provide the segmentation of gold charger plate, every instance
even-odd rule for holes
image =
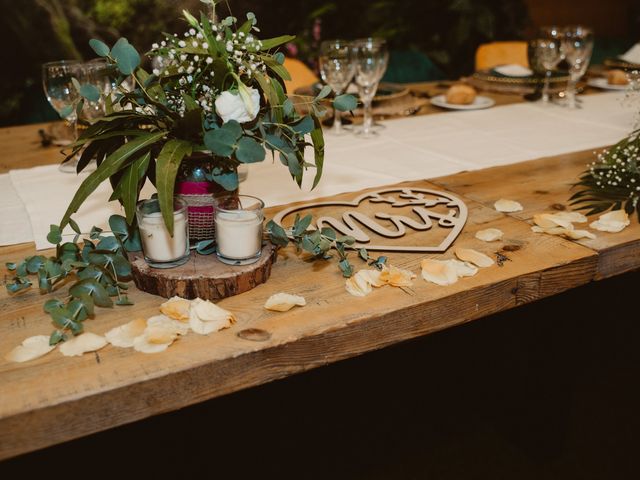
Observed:
[[[629,70],[640,69],[640,64],[631,63],[621,59],[617,58],[610,58],[604,60],[604,65],[611,68],[616,68],[625,70]]]

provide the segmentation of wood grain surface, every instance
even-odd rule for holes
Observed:
[[[490,207],[500,198],[516,200],[523,204],[524,210],[509,215],[532,224],[533,214],[546,212],[551,213],[563,210],[570,210],[569,199],[574,192],[572,186],[594,157],[593,149],[509,165],[437,178],[432,181],[445,188],[468,197]],[[618,233],[611,233],[595,231],[597,239],[584,239],[577,242],[599,253],[597,278],[605,278],[640,268],[640,226],[636,215],[632,215],[630,227]],[[589,217],[589,223],[599,216]]]
[[[469,220],[455,245],[477,249],[494,257],[498,251],[508,257],[502,267],[492,266],[447,288],[429,284],[418,277],[410,289],[384,287],[363,298],[350,297],[334,261],[312,263],[289,248],[280,250],[269,281],[243,294],[225,299],[218,304],[234,313],[239,321],[230,329],[204,337],[191,333],[161,354],[149,355],[110,346],[79,358],[62,356],[57,350],[26,364],[9,363],[2,357],[29,336],[50,333],[53,326],[41,307],[46,298],[33,289],[13,296],[0,288],[0,460],[179,408],[470,321],[585,284],[593,280],[640,268],[640,228],[635,217],[630,227],[617,234],[597,232],[598,239],[575,242],[530,231],[530,217],[535,213],[566,208],[572,183],[588,161],[592,152],[583,152],[439,178],[433,181],[406,182],[400,186],[447,190],[464,200],[469,208]],[[5,153],[0,161],[0,171],[60,161],[58,149],[40,147],[35,134],[38,125],[0,130]],[[86,330],[101,334],[136,317],[156,315],[163,299],[131,288],[130,296],[135,306],[98,309],[96,318],[86,320]],[[303,295],[308,305],[285,313],[270,312],[262,308],[266,299],[277,291]],[[421,258],[453,258],[452,251],[441,254],[389,254],[389,263],[418,273]],[[0,262],[15,261],[34,253],[33,243],[0,248]],[[491,204],[500,197],[518,200],[526,207],[523,212],[507,215],[495,211]],[[475,231],[489,227],[500,228],[505,234],[501,242],[485,243],[474,238]],[[357,269],[365,266],[353,253],[350,259]],[[10,278],[3,266],[3,284]],[[332,197],[347,200],[355,194]],[[266,215],[273,216],[278,210],[269,210]]]

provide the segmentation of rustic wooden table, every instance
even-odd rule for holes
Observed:
[[[640,268],[640,226],[634,217],[631,226],[619,234],[599,233],[597,240],[574,241],[530,232],[530,217],[535,213],[566,208],[571,185],[592,156],[591,150],[451,176],[401,184],[408,187],[443,189],[465,200],[469,208],[469,221],[455,245],[474,248],[492,254],[509,245],[505,266],[482,269],[479,274],[448,287],[439,287],[417,278],[410,290],[383,288],[360,300],[345,292],[344,280],[332,262],[309,264],[299,259],[291,248],[281,250],[270,281],[245,294],[223,300],[220,305],[236,314],[238,321],[232,328],[210,336],[187,335],[163,354],[149,355],[107,346],[96,354],[67,358],[56,351],[26,364],[13,364],[0,359],[0,460],[223,395],[487,316],[597,280]],[[42,311],[43,297],[35,290],[12,296],[0,289],[0,352],[2,356],[28,336],[50,332],[50,318]],[[39,126],[0,129],[4,155],[0,161],[0,171],[60,161],[57,148],[40,148],[36,133]],[[133,289],[130,294],[135,306],[100,309],[95,319],[87,321],[87,330],[101,334],[131,318],[157,314],[162,299]],[[262,305],[272,293],[284,291],[304,295],[309,305],[284,313],[267,312]],[[0,248],[0,262],[16,260],[34,253],[33,243]],[[513,198],[523,203],[525,211],[509,215],[496,212],[491,206],[497,198]],[[390,254],[390,263],[418,272],[422,254]],[[495,227],[505,232],[503,241],[487,244],[473,238],[477,229]],[[236,336],[245,328],[258,328],[271,333],[268,341],[254,342]],[[345,194],[333,199],[352,199],[355,194]]]

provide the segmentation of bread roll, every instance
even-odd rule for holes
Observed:
[[[466,105],[473,103],[476,97],[476,93],[475,89],[470,86],[461,84],[457,84],[450,87],[446,93],[446,99],[447,103],[453,104]]]
[[[624,85],[628,84],[628,79],[626,74],[623,70],[617,69],[612,69],[607,72],[607,78],[608,84],[613,85]]]

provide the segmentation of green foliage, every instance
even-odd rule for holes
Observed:
[[[305,251],[309,253],[316,259],[328,260],[333,257],[329,252],[334,248],[338,255],[338,266],[343,276],[349,279],[353,274],[353,268],[348,259],[346,249],[355,243],[355,239],[350,236],[340,236],[331,228],[327,227],[320,229],[309,229],[312,222],[312,215],[301,217],[296,215],[293,225],[287,230],[273,221],[267,222],[266,229],[272,243],[281,247],[285,247],[290,243],[294,244],[298,252]],[[366,249],[362,248],[358,253],[359,257],[365,261],[369,259]],[[387,259],[382,256],[380,262],[381,266]]]
[[[56,329],[51,335],[49,343],[53,345],[66,340],[71,335],[82,333],[84,320],[94,316],[94,306],[109,308],[115,304],[111,297],[116,297],[115,305],[128,305],[132,304],[124,292],[128,287],[126,283],[131,277],[131,266],[126,256],[127,244],[131,247],[129,251],[140,250],[140,243],[136,228],[129,225],[123,216],[114,215],[108,220],[114,236],[104,236],[101,229],[93,227],[88,238],[83,238],[79,244],[80,231],[76,223],[71,220],[70,223],[77,234],[75,241],[62,243],[61,226],[51,225],[48,240],[57,246],[55,255],[51,257],[40,255],[31,256],[18,263],[8,263],[7,268],[14,273],[13,279],[5,285],[9,293],[15,294],[30,287],[32,283],[29,277],[36,277],[41,294],[57,293],[60,286],[72,281],[65,299],[51,298],[44,303],[44,311],[49,314]]]
[[[90,43],[91,48],[115,67],[116,94],[103,94],[109,106],[107,115],[89,126],[74,145],[67,158],[82,152],[78,167],[80,172],[94,157],[99,167],[86,178],[79,188],[60,223],[63,228],[87,197],[105,180],[109,180],[114,190],[111,199],[122,202],[129,225],[133,222],[135,207],[142,186],[147,179],[156,185],[164,222],[171,233],[173,227],[172,201],[176,176],[183,159],[194,153],[206,152],[215,156],[218,163],[208,178],[229,190],[237,189],[237,174],[233,171],[242,163],[263,162],[268,150],[284,159],[293,179],[300,186],[307,168],[315,167],[314,188],[321,178],[324,156],[324,143],[319,117],[324,113],[318,102],[330,94],[326,89],[308,105],[310,114],[300,116],[285,93],[281,81],[290,77],[283,65],[284,57],[276,48],[295,37],[283,36],[261,41],[256,38],[255,16],[250,14],[242,25],[231,15],[215,25],[204,14],[199,21],[185,10],[184,15],[191,28],[184,36],[165,35],[163,42],[154,44],[148,55],[162,59],[162,67],[149,73],[140,67],[140,55],[126,38],[120,38],[112,47],[94,38]],[[237,115],[242,122],[220,116],[215,100],[223,93],[229,98],[239,98],[247,113]],[[100,92],[88,85],[80,85],[76,80],[75,85],[83,99],[94,102],[100,97]],[[356,100],[350,96],[339,96],[336,108],[353,108]],[[314,163],[305,162],[304,149],[311,144],[314,150]],[[133,80],[134,88],[123,86],[126,78]],[[256,108],[254,99],[256,91],[261,100]],[[236,104],[233,113],[241,108]]]
[[[616,210],[623,209],[629,214],[636,212],[640,222],[640,130],[636,130],[611,148],[600,153],[598,157],[582,175],[575,185],[579,190],[571,198],[571,204],[578,206],[578,209],[587,210],[587,215],[600,213],[610,209]]]

